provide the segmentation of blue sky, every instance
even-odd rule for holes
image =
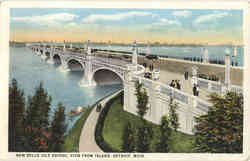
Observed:
[[[186,43],[190,42],[195,43],[209,43],[213,44],[224,43],[232,43],[241,44],[243,40],[242,23],[243,25],[243,14],[242,10],[203,10],[159,9],[76,9],[29,9],[21,8],[23,9],[11,9],[11,39],[26,41],[33,41],[38,39],[43,40],[55,40],[60,41],[64,40],[73,41],[85,41],[89,39],[96,41],[103,41],[126,42],[135,40],[143,42],[150,41],[154,41],[176,43]]]

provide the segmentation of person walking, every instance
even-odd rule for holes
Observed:
[[[97,104],[96,108],[96,112],[99,112],[99,104]]]
[[[177,88],[177,80],[174,80],[174,88]]]
[[[185,80],[188,80],[188,72],[185,72]]]
[[[171,87],[174,87],[174,80],[172,80],[170,84]]]
[[[180,80],[178,80],[177,83],[177,89],[181,90],[179,89],[181,89]]]
[[[199,96],[199,85],[197,85],[196,90],[196,96]]]
[[[196,93],[197,89],[195,84],[194,83],[193,90],[193,95],[196,96]]]

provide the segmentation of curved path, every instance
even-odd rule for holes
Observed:
[[[92,110],[85,123],[81,133],[79,147],[79,152],[102,152],[102,151],[96,143],[95,140],[95,129],[96,125],[100,112],[96,112],[96,105],[93,110]],[[107,102],[112,98],[122,91],[123,90],[120,90],[107,97],[100,102],[102,105],[103,108]]]

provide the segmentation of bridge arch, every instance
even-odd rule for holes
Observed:
[[[72,71],[84,71],[85,65],[85,63],[79,60],[74,58],[71,58],[67,60],[67,67]]]
[[[54,54],[53,56],[53,60],[56,65],[61,65],[63,60],[62,59],[60,55],[58,54]]]
[[[50,57],[50,52],[48,51],[46,51],[45,54],[47,57]]]
[[[114,70],[110,68],[105,67],[102,67],[95,69],[93,72],[91,80],[100,85],[104,85],[119,84],[123,84],[124,80],[123,76],[121,74]]]

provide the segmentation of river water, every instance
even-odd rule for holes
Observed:
[[[60,68],[52,64],[49,64],[46,60],[42,60],[40,56],[35,55],[30,49],[23,47],[14,48],[16,47],[10,47],[10,82],[12,78],[18,79],[17,80],[20,88],[24,89],[25,94],[26,96],[34,94],[35,89],[39,84],[42,81],[45,88],[50,96],[52,96],[51,114],[50,115],[52,119],[54,110],[56,109],[59,102],[61,102],[66,108],[66,114],[79,106],[92,105],[97,101],[102,98],[122,88],[122,84],[110,85],[106,85],[90,87],[79,87],[78,82],[83,78],[84,72],[71,72],[61,71]],[[74,124],[81,116],[77,116],[73,118],[67,117],[67,121],[68,125],[67,134]]]

